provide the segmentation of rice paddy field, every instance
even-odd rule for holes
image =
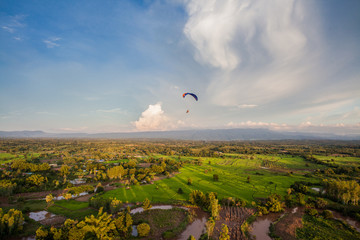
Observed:
[[[360,158],[353,157],[335,156],[331,156],[315,155],[314,157],[318,160],[322,161],[326,163],[333,163],[344,166],[353,166],[357,167],[360,166]]]
[[[147,198],[154,202],[172,202],[178,200],[187,200],[189,193],[193,190],[199,190],[205,192],[217,192],[219,198],[228,197],[234,197],[245,200],[249,203],[256,198],[264,198],[273,193],[285,194],[287,189],[296,181],[310,181],[316,183],[320,181],[313,177],[310,178],[303,175],[315,169],[322,168],[324,166],[306,162],[301,157],[283,156],[273,155],[275,156],[263,155],[248,156],[247,155],[233,155],[222,158],[201,158],[202,165],[192,165],[188,164],[181,168],[179,173],[173,177],[160,180],[148,185],[132,185],[130,189],[120,188],[106,192],[102,197],[105,198],[112,198],[116,197],[124,202],[140,202]],[[214,182],[213,176],[218,174],[219,180]],[[179,187],[183,190],[182,194],[178,193]],[[192,183],[188,185],[188,179],[191,179]],[[247,180],[249,176],[249,183]]]

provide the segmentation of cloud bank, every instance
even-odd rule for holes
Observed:
[[[260,0],[186,0],[185,5],[189,17],[183,30],[185,35],[193,47],[194,57],[200,64],[213,69],[215,73],[209,80],[207,87],[207,95],[212,96],[210,100],[212,104],[224,107],[252,108],[255,112],[262,106],[263,119],[271,117],[279,119],[279,114],[287,115],[286,121],[295,119],[287,113],[295,110],[300,112],[298,122],[303,121],[309,116],[318,113],[313,111],[314,107],[324,108],[319,123],[335,112],[343,111],[344,106],[354,106],[359,99],[360,82],[356,80],[359,76],[356,70],[344,71],[344,67],[351,69],[357,52],[351,45],[339,45],[335,48],[331,46],[332,38],[345,42],[354,40],[345,35],[335,34],[326,37],[323,24],[319,10],[321,3],[293,0],[278,0],[274,1]],[[324,109],[331,104],[334,108],[328,108]],[[341,81],[337,78],[341,74]],[[320,99],[329,99],[324,102]]]

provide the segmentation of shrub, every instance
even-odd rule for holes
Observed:
[[[182,194],[184,193],[182,189],[183,188],[179,188],[177,192],[177,193]]]
[[[192,179],[190,178],[188,178],[188,183],[186,184],[191,185],[192,185]]]
[[[213,180],[215,181],[219,181],[219,177],[218,174],[213,174]]]
[[[102,186],[98,186],[96,190],[96,193],[104,192],[104,187]]]
[[[15,209],[11,209],[6,213],[5,214],[1,208],[0,209],[0,238],[7,235],[11,235],[22,230],[23,228],[24,219],[23,215],[21,211]]]
[[[140,237],[143,237],[148,236],[148,235],[150,231],[150,227],[147,223],[143,223],[141,225],[140,223],[137,227],[137,230]]]
[[[306,208],[306,213],[311,216],[317,216],[318,215],[318,211],[316,209],[312,208],[308,208],[307,210]]]
[[[333,213],[332,212],[328,210],[324,210],[322,214],[325,219],[332,219],[333,217]]]

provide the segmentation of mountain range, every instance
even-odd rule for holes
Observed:
[[[282,132],[259,128],[260,129],[246,129],[239,128],[235,129],[212,129],[168,131],[131,132],[98,133],[50,133],[42,131],[0,131],[0,138],[88,138],[111,139],[163,139],[186,140],[222,141],[247,140],[307,140],[360,140],[360,135],[339,135],[327,133],[314,133],[292,132]]]

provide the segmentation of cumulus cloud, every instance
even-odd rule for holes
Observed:
[[[149,105],[147,109],[142,113],[140,118],[132,124],[136,127],[137,130],[144,131],[162,130],[166,130],[176,127],[172,123],[169,117],[167,117],[162,109],[161,103],[157,103],[154,105]]]

